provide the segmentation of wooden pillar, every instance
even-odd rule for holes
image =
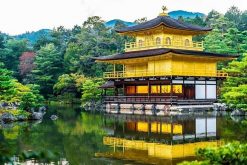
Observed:
[[[123,81],[123,95],[126,96],[125,85]]]
[[[151,134],[151,124],[152,123],[148,122],[148,136],[152,135]]]
[[[171,138],[172,138],[171,142],[173,145],[173,121],[172,119],[171,126]]]
[[[123,77],[125,77],[125,65],[123,65]]]
[[[183,95],[183,100],[185,100],[185,89],[184,76],[183,79],[182,89]]]
[[[162,121],[160,119],[160,134],[162,134]]]
[[[114,62],[113,67],[114,73],[114,77],[116,77],[116,64]]]
[[[119,95],[118,94],[118,88],[116,87],[115,86],[114,91],[115,96]]]
[[[185,129],[184,131],[185,127],[185,121],[182,121],[182,131],[183,139],[183,143],[185,140]]]
[[[148,78],[148,98],[150,95],[150,80]]]
[[[123,128],[123,134],[125,134],[125,122],[124,121],[122,126]]]
[[[172,104],[173,99],[173,88],[172,79],[173,79],[171,75],[170,85],[171,91],[170,89],[170,94],[171,106],[173,103]]]

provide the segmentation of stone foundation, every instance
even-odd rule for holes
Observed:
[[[190,112],[197,111],[207,111],[212,110],[214,109],[214,105],[189,105],[183,106],[159,104],[113,104],[109,103],[107,104],[106,105],[106,110],[104,110],[108,113],[117,114],[127,114],[146,115],[152,115],[163,116],[169,112],[181,112],[186,111]]]

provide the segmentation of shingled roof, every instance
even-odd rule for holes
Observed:
[[[177,54],[188,55],[202,56],[209,57],[215,57],[232,58],[236,58],[239,56],[237,55],[230,55],[214,53],[200,51],[186,50],[178,49],[174,49],[161,48],[157,49],[145,50],[141,51],[127,52],[119,54],[107,56],[97,57],[92,58],[99,61],[107,61],[114,60],[127,59],[144,57],[148,57],[161,55],[169,53],[173,53]]]
[[[157,27],[161,25],[163,25],[167,27],[181,30],[196,31],[200,32],[202,31],[207,32],[205,31],[210,31],[213,29],[206,27],[202,27],[194,25],[189,24],[172,18],[168,16],[159,16],[154,19],[151,20],[144,23],[143,23],[133,26],[128,27],[121,29],[115,31],[119,33],[130,32],[135,32],[150,29]]]

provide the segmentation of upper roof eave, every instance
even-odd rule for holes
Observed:
[[[120,60],[138,58],[149,57],[161,55],[169,53],[172,53],[184,55],[189,55],[207,57],[212,57],[225,58],[232,59],[237,58],[240,56],[238,55],[231,55],[215,53],[205,52],[201,51],[197,51],[178,49],[173,49],[159,48],[161,49],[157,49],[145,50],[141,51],[129,52],[118,54],[108,56],[98,57],[93,57],[91,58],[99,62],[102,61],[102,62],[105,61]]]
[[[212,30],[212,28],[196,26],[197,25],[193,25],[183,22],[179,21],[168,16],[159,16],[156,18],[151,20],[144,23],[142,23],[138,25],[128,27],[121,29],[115,31],[119,33],[136,32],[144,31],[146,30],[153,29],[162,25],[167,27],[170,28],[187,31],[200,32],[207,32]]]

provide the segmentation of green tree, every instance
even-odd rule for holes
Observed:
[[[227,78],[223,85],[222,92],[221,97],[222,95],[222,100],[233,107],[234,108],[242,109],[247,110],[247,56],[246,52],[240,62],[236,60],[230,63],[229,66],[224,70],[229,73],[230,76]]]
[[[59,76],[63,71],[63,59],[60,52],[55,48],[54,44],[49,44],[43,47],[38,51],[34,61],[35,67],[32,72],[34,80],[36,84],[40,85],[41,89],[41,94],[43,94],[47,98],[49,94],[53,94],[53,87]]]
[[[20,40],[10,39],[6,41],[5,40],[5,44],[3,40],[1,42],[2,45],[0,49],[0,61],[4,63],[6,68],[9,70],[13,71],[13,76],[17,77],[18,79],[18,72],[19,58],[22,54],[24,52],[29,50],[27,44],[28,43],[24,40]]]
[[[81,93],[83,84],[86,80],[86,79],[83,75],[77,74],[64,74],[59,77],[57,83],[54,85],[53,90],[54,88],[54,93],[58,95],[62,95],[66,93],[71,93],[76,95],[74,96],[81,97]]]
[[[13,95],[14,91],[13,88],[14,90],[15,85],[13,81],[12,74],[11,72],[4,68],[4,64],[0,62],[0,76],[1,74],[0,79],[0,101],[6,101],[10,100],[12,95]]]
[[[240,18],[240,22],[241,20],[239,27],[238,27],[240,31],[243,31],[247,29],[247,10],[245,10],[242,14]]]
[[[205,20],[205,21],[208,26],[212,26],[210,25],[215,22],[215,20],[219,19],[222,15],[223,14],[221,14],[215,10],[213,10],[209,12]]]
[[[229,19],[229,21],[233,22],[237,27],[238,27],[241,21],[241,14],[242,14],[241,12],[237,7],[233,6],[232,7],[231,6],[225,14],[225,17]]]
[[[228,48],[226,44],[223,40],[224,40],[224,37],[218,29],[215,29],[205,37],[204,45],[205,49],[205,51],[219,53],[228,53]]]
[[[64,63],[65,69],[67,73],[74,73],[79,72],[81,66],[80,63],[80,59],[83,51],[81,47],[76,43],[71,43],[69,44],[68,45],[68,46],[66,50],[66,52],[64,56]]]
[[[101,89],[99,89],[100,85],[102,85],[104,81],[101,79],[89,79],[85,81],[82,88],[82,102],[84,103],[90,101],[91,101],[95,102],[99,100],[101,95]]]

